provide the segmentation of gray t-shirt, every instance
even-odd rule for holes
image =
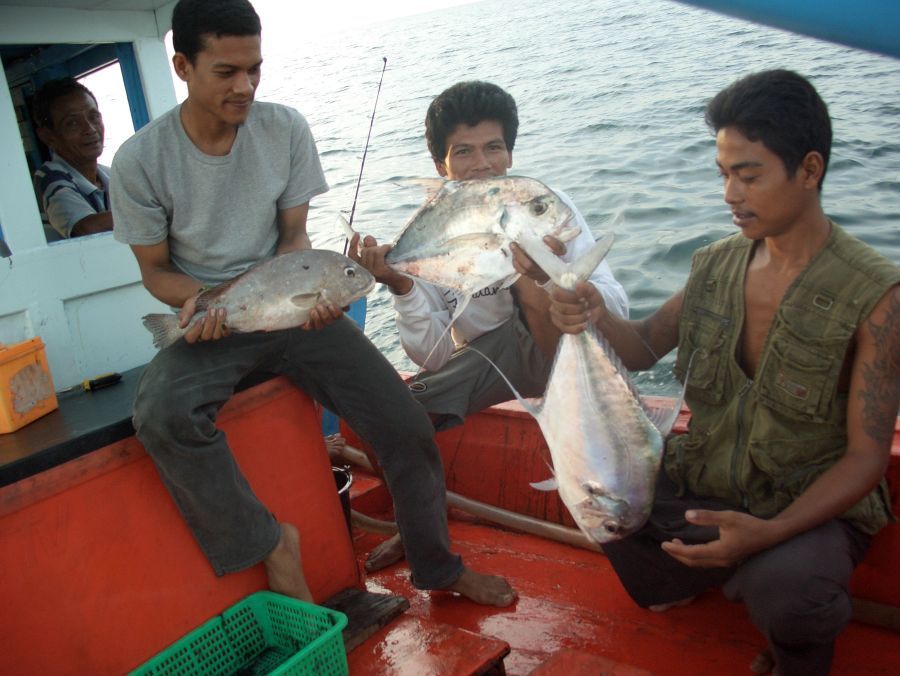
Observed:
[[[155,245],[167,239],[171,260],[181,271],[204,283],[216,284],[232,278],[275,253],[278,238],[277,211],[295,207],[328,190],[311,130],[303,116],[292,108],[268,102],[255,102],[245,123],[240,127],[229,155],[213,156],[200,152],[184,131],[178,106],[145,126],[119,148],[111,168],[110,191],[116,239],[130,245]]]

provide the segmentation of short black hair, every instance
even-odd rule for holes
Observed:
[[[35,122],[39,127],[53,128],[52,110],[57,100],[73,93],[84,93],[91,97],[97,106],[96,96],[83,84],[71,77],[64,77],[49,80],[42,85],[36,93],[32,102],[32,111]]]
[[[190,62],[194,63],[197,55],[204,47],[204,35],[212,35],[218,38],[224,36],[245,36],[261,34],[261,23],[258,15],[248,0],[179,0],[173,11],[172,18],[173,44],[174,50],[185,55]]]
[[[508,151],[512,152],[515,144],[519,124],[516,103],[512,96],[498,86],[484,81],[467,81],[455,84],[444,91],[431,102],[427,111],[425,120],[427,145],[433,159],[437,162],[444,162],[447,152],[447,137],[461,124],[475,126],[486,119],[496,121],[502,126],[504,141]]]
[[[794,176],[804,157],[811,151],[818,151],[824,159],[824,170],[818,186],[820,192],[829,160],[832,141],[832,128],[827,106],[811,83],[803,77],[789,70],[769,70],[748,75],[736,81],[718,93],[707,105],[705,117],[706,123],[714,133],[726,127],[733,127],[752,142],[759,141],[781,159],[789,176]]]

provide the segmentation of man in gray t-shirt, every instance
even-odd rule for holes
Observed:
[[[270,589],[312,602],[302,569],[297,528],[278,522],[253,493],[214,422],[219,408],[240,380],[251,373],[283,374],[332,411],[353,421],[354,430],[374,449],[390,489],[414,584],[421,589],[448,589],[480,603],[505,606],[517,596],[503,578],[473,572],[449,549],[443,469],[427,414],[412,398],[396,371],[338,307],[317,305],[304,328],[229,335],[223,310],[217,310],[189,330],[183,339],[160,351],[146,368],[137,393],[134,415],[136,434],[154,460],[167,487],[216,573],[222,575],[264,562]],[[260,20],[247,0],[180,0],[173,12],[174,69],[187,84],[188,98],[178,107],[154,121],[122,145],[113,162],[110,187],[116,238],[132,246],[146,287],[157,299],[180,309],[181,326],[187,325],[203,287],[232,279],[256,263],[282,253],[311,246],[306,227],[309,199],[327,190],[312,134],[300,113],[276,104],[253,102],[261,68]]]

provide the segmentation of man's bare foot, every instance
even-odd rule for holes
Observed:
[[[368,572],[374,572],[387,567],[401,560],[405,557],[405,551],[399,534],[396,534],[387,540],[381,543],[372,550],[367,557],[365,563],[365,570]]]
[[[692,596],[681,600],[668,603],[653,605],[648,607],[649,610],[660,613],[675,607],[681,607],[686,606],[693,602],[696,598],[696,596]]]
[[[346,444],[346,439],[339,433],[324,436],[325,445],[329,457],[332,463],[342,459],[342,451]]]
[[[275,548],[264,561],[270,591],[279,593],[312,603],[314,601],[305,579],[302,569],[299,532],[292,524],[280,524],[281,530],[281,535],[278,543]]]
[[[770,648],[766,648],[755,657],[750,666],[750,671],[755,674],[772,674],[773,676],[777,676],[775,660]]]
[[[518,597],[517,593],[503,577],[478,573],[465,567],[462,573],[455,583],[443,591],[455,592],[472,601],[479,604],[503,607],[511,605]]]

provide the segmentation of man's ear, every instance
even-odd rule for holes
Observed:
[[[817,151],[809,151],[801,162],[799,171],[803,172],[803,182],[806,187],[817,188],[820,181],[825,170],[825,164],[823,156]]]
[[[434,164],[438,174],[442,177],[446,178],[448,176],[448,172],[445,163],[442,161],[434,160]]]
[[[512,151],[508,151],[508,156],[507,169],[511,169],[513,165],[513,155]]]
[[[187,82],[190,72],[191,64],[188,58],[182,52],[176,52],[172,58],[173,68],[178,77],[183,81]]]
[[[55,142],[56,136],[53,130],[45,126],[39,126],[35,129],[37,134],[42,143],[52,150],[55,150]]]

